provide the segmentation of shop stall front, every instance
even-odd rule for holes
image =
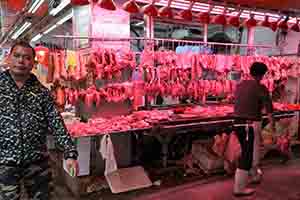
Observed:
[[[270,70],[263,82],[272,94],[276,86],[274,81],[287,79],[290,69],[298,64],[298,58],[276,57],[272,56],[273,52],[279,52],[276,46],[260,44],[255,44],[254,29],[258,24],[266,21],[265,16],[256,16],[250,11],[246,14],[241,11],[235,13],[245,18],[239,22],[238,26],[245,27],[242,31],[237,28],[228,28],[227,19],[223,13],[231,9],[225,7],[214,16],[212,14],[212,25],[204,25],[191,19],[181,19],[175,16],[173,20],[146,16],[142,17],[138,14],[128,17],[120,7],[115,11],[103,11],[96,5],[90,12],[97,12],[92,17],[90,36],[74,36],[56,35],[52,36],[76,44],[87,41],[87,47],[77,50],[80,67],[76,64],[77,74],[72,77],[58,78],[64,91],[65,103],[72,105],[79,119],[67,123],[70,133],[79,141],[83,138],[93,138],[96,151],[91,161],[99,174],[88,173],[88,176],[106,174],[106,179],[110,182],[107,174],[118,174],[119,170],[110,173],[108,166],[104,167],[108,160],[98,161],[106,156],[100,153],[103,142],[112,143],[116,162],[119,168],[126,169],[141,165],[147,167],[141,160],[147,160],[142,155],[147,149],[158,148],[157,158],[161,161],[161,169],[173,166],[174,152],[173,142],[178,138],[183,138],[181,153],[183,157],[190,153],[192,144],[200,140],[215,142],[218,135],[225,134],[230,135],[233,130],[234,117],[232,117],[235,87],[240,80],[249,79],[249,66],[257,60],[268,64]],[[289,119],[291,123],[298,124],[298,103],[294,102],[274,102],[275,114],[278,124]],[[224,163],[217,165],[209,165],[210,159],[203,153],[201,160],[204,173],[210,174],[218,169],[224,168]],[[268,144],[276,149],[276,138],[270,139],[269,134],[266,127],[264,139]],[[172,8],[179,15],[184,11],[192,12],[192,8],[197,8],[197,3],[191,4],[188,10],[180,10],[180,6]],[[295,144],[298,140],[298,125],[291,130]],[[285,18],[272,19],[270,23],[283,23]],[[99,19],[96,15],[107,12],[108,17]],[[207,4],[207,9],[214,13],[216,7]],[[153,142],[147,146],[143,140],[153,140],[148,138],[155,138]],[[150,185],[141,183],[137,188],[145,187]],[[70,186],[75,179],[67,178]],[[144,5],[144,13],[147,8],[154,4]],[[113,192],[126,190],[118,190],[110,185]],[[86,80],[84,87],[78,82]],[[159,2],[157,6],[169,6]],[[229,33],[233,33],[234,38],[230,38]],[[223,15],[225,22],[219,20]],[[216,156],[217,161],[224,159]],[[286,130],[282,129],[282,134],[286,134]],[[266,118],[264,126],[268,123]],[[133,26],[129,21],[134,21]],[[118,17],[114,18],[114,12]]]
[[[148,163],[159,160],[159,171],[174,167],[174,160],[185,160],[190,154],[197,161],[203,173],[210,174],[224,170],[227,157],[218,151],[226,146],[228,139],[233,132],[234,118],[233,114],[234,94],[237,84],[242,80],[250,79],[250,66],[255,61],[267,63],[269,70],[262,82],[268,89],[274,100],[273,104],[278,133],[270,133],[267,118],[264,114],[263,127],[263,136],[265,147],[278,149],[277,137],[284,135],[290,136],[292,144],[299,144],[299,113],[300,109],[299,92],[300,61],[294,48],[295,55],[285,56],[285,50],[293,51],[288,43],[291,37],[295,38],[299,37],[298,17],[300,9],[291,1],[286,1],[282,4],[276,1],[256,1],[252,4],[246,1],[207,1],[163,0],[159,1],[137,0],[124,1],[102,0],[97,1],[79,0],[72,0],[49,6],[51,18],[45,17],[41,21],[54,20],[39,31],[30,30],[28,35],[19,33],[16,37],[31,36],[31,42],[36,45],[37,57],[37,65],[35,72],[41,81],[51,89],[64,118],[66,126],[77,145],[79,153],[79,173],[77,177],[71,177],[64,169],[64,163],[61,153],[54,151],[53,139],[49,134],[49,145],[55,172],[77,197],[91,192],[89,186],[96,177],[101,177],[107,181],[112,192],[118,193],[152,186]],[[209,154],[203,150],[205,145],[209,145]],[[188,164],[180,162],[179,167],[183,167]],[[65,9],[63,13],[57,8]]]

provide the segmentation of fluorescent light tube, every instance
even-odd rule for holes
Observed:
[[[58,21],[58,22],[50,27],[50,28],[43,32],[43,34],[47,34],[60,25],[64,23],[73,17],[73,10],[71,10],[71,12]]]
[[[57,13],[58,13],[62,10],[69,4],[71,3],[71,0],[63,0],[57,7],[51,10],[49,14],[53,16],[57,15]]]
[[[13,34],[12,39],[16,39],[30,26],[31,26],[32,23],[28,22],[26,22]]]
[[[42,4],[44,1],[45,0],[35,0],[31,7],[29,8],[28,12],[34,14]]]
[[[144,21],[143,21],[136,23],[135,26],[139,26],[144,24]]]
[[[34,42],[40,39],[40,38],[44,35],[40,33],[38,34],[31,39],[31,42]]]
[[[265,18],[264,16],[259,15],[255,15],[254,17],[255,19],[263,21]]]
[[[35,0],[34,2],[29,9],[28,12],[31,13],[35,8],[41,0]]]
[[[70,14],[67,15],[57,22],[58,25],[60,25],[67,21],[73,17],[73,9]]]
[[[57,27],[56,23],[55,25],[51,26],[51,27],[42,33],[47,34]]]

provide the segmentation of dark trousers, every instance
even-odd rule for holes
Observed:
[[[254,131],[253,127],[249,126],[248,131],[247,130],[246,126],[242,126],[240,127],[236,127],[236,131],[241,147],[241,156],[238,163],[238,168],[244,170],[249,171],[252,167],[253,156],[254,140]]]
[[[30,200],[49,200],[50,198],[51,173],[49,165],[48,160],[45,161],[21,167],[14,166],[0,165],[0,200],[19,200],[21,195],[21,182],[24,182],[24,187],[27,193]]]

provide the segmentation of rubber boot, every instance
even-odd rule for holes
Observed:
[[[263,174],[261,169],[257,167],[253,167],[250,171],[249,176],[250,176],[250,180],[249,183],[252,184],[260,184],[262,180],[262,176]]]
[[[233,195],[237,197],[244,196],[248,196],[252,195],[255,191],[254,189],[248,188],[246,187],[248,182],[248,175],[249,171],[244,170],[240,169],[237,169],[235,175],[234,190]]]
[[[254,140],[253,155],[252,168],[250,171],[249,175],[251,176],[250,179],[250,184],[257,184],[261,183],[262,177],[262,170],[258,167],[260,163],[261,153],[261,131],[261,122],[255,122],[254,131]]]

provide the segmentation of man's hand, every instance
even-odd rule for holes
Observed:
[[[74,177],[78,175],[79,171],[79,166],[77,160],[73,159],[70,159],[70,158],[66,160],[66,164],[68,172]]]
[[[273,134],[277,133],[276,132],[276,128],[275,124],[271,124],[271,129]]]
[[[273,133],[273,135],[276,131],[275,121],[272,115],[272,114],[269,113],[268,115],[268,119],[271,127],[271,129]]]

